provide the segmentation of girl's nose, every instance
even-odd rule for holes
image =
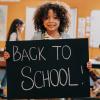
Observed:
[[[53,22],[55,20],[53,18],[49,18],[49,22]]]

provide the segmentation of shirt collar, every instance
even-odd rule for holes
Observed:
[[[62,39],[62,36],[58,37],[60,38],[55,38],[51,36],[46,32],[44,34],[44,39],[51,39],[49,40],[58,39]]]

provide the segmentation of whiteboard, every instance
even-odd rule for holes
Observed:
[[[34,33],[35,31],[33,22],[33,18],[36,8],[31,8],[27,7],[26,10],[26,25],[25,36],[25,40],[31,40],[32,38],[33,36],[34,38]]]
[[[71,38],[76,38],[76,29],[77,17],[77,9],[75,8],[71,8],[70,12],[71,10],[70,14],[71,12],[71,24],[69,28],[68,34],[69,34]]]
[[[29,40],[33,38],[31,37],[34,37],[34,31],[36,34],[33,23],[33,18],[36,8],[32,8],[28,7],[26,9],[26,25],[25,36],[25,40]],[[77,9],[76,8],[72,8],[71,11],[71,25],[69,29],[68,34],[69,34],[71,38],[76,38],[76,29],[77,15]]]
[[[97,47],[98,48],[100,44],[100,10],[93,10],[91,13],[91,22],[90,35],[90,46],[93,47]]]

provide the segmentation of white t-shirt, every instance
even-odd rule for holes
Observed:
[[[9,41],[16,41],[18,37],[17,38],[17,33],[13,32],[10,37]]]

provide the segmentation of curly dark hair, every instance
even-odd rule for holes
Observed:
[[[66,28],[68,29],[69,28],[70,20],[69,16],[67,15],[69,14],[68,10],[64,8],[65,7],[56,3],[52,4],[54,3],[47,3],[42,5],[36,10],[36,11],[35,15],[33,19],[34,21],[35,29],[42,32],[43,33],[45,33],[46,30],[43,24],[43,19],[44,21],[47,16],[48,16],[48,12],[51,8],[57,16],[60,21],[60,25],[58,29],[59,33],[61,34],[62,31],[63,33]]]

